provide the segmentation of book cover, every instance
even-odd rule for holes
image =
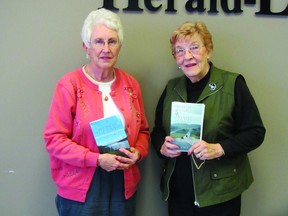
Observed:
[[[124,148],[129,149],[130,147],[127,139],[127,135],[126,132],[119,115],[114,115],[109,117],[108,117],[97,120],[90,122],[90,126],[94,136],[94,138],[99,149],[100,153],[109,153],[116,154],[124,156],[123,153],[119,152],[118,149],[120,148]]]
[[[180,147],[178,150],[183,152],[187,152],[192,145],[196,142],[202,139],[203,123],[204,118],[205,104],[196,103],[174,102],[172,102],[171,115],[171,122],[170,135],[175,139],[174,143]]]

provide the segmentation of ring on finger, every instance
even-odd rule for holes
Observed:
[[[198,156],[200,159],[203,155],[201,151],[199,154],[198,152]]]

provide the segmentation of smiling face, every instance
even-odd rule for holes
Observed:
[[[86,44],[83,45],[85,49],[86,52],[90,58],[90,64],[93,68],[102,70],[106,70],[113,69],[113,68],[117,61],[119,52],[121,47],[121,44],[118,37],[117,31],[114,30],[106,27],[106,26],[102,24],[97,24],[93,29],[91,36],[90,46],[89,48],[84,45]]]
[[[192,37],[185,38],[177,40],[175,43],[173,47],[174,53],[174,57],[178,66],[180,67],[186,76],[190,79],[192,83],[198,82],[200,80],[208,73],[209,69],[209,63],[210,53],[204,45],[203,41],[201,37],[198,33],[194,33]]]

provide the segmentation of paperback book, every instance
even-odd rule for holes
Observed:
[[[100,153],[108,153],[120,155],[125,156],[124,154],[119,151],[117,151],[121,148],[129,149],[130,147],[127,139],[127,135],[126,132],[119,115],[115,115],[108,117],[97,120],[90,122],[90,126],[94,136],[94,138],[99,149]]]
[[[197,103],[173,102],[172,101],[171,116],[171,121],[170,134],[175,140],[173,144],[175,144],[179,147],[178,151],[187,152],[192,145],[202,139],[203,124],[205,108],[205,104]]]

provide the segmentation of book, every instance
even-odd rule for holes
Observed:
[[[180,147],[176,150],[183,152],[187,152],[192,145],[198,141],[202,140],[203,124],[205,108],[205,104],[197,103],[193,103],[177,102],[172,102],[171,115],[171,120],[170,135],[176,140],[172,143]]]
[[[95,140],[101,154],[102,153],[108,153],[115,154],[123,156],[127,156],[122,153],[123,152],[117,151],[121,148],[129,149],[130,147],[128,141],[126,132],[123,124],[119,115],[114,115],[112,116],[103,118],[90,122],[90,126]]]

